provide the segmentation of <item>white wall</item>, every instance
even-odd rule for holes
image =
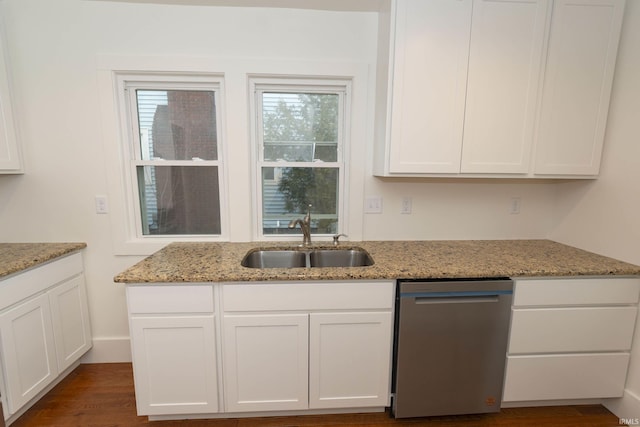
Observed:
[[[555,185],[536,181],[524,182],[513,180],[441,180],[381,179],[370,177],[366,183],[366,195],[380,195],[383,199],[383,214],[364,214],[364,240],[449,240],[472,239],[510,239],[545,238],[553,220],[552,212],[554,200]],[[412,197],[412,211],[410,215],[400,213],[403,197]],[[511,214],[512,198],[520,198],[520,214]]]
[[[119,172],[112,159],[118,131],[106,120],[99,94],[102,88],[99,70],[106,58],[130,58],[133,63],[140,57],[175,58],[176,67],[196,57],[215,64],[218,58],[261,66],[275,61],[355,63],[369,71],[367,84],[356,93],[361,106],[355,114],[364,114],[365,122],[351,166],[353,177],[351,221],[355,239],[462,239],[545,238],[554,225],[555,184],[541,182],[380,180],[371,176],[373,128],[373,115],[377,17],[373,12],[335,12],[304,10],[159,5],[77,0],[0,0],[2,18],[5,23],[26,172],[23,176],[0,176],[0,241],[13,242],[60,241],[82,241],[88,244],[85,257],[92,328],[97,343],[89,361],[114,361],[126,359],[128,330],[123,286],[112,283],[112,276],[141,259],[137,256],[117,256],[112,237],[121,226],[116,218],[120,195],[111,178]],[[232,97],[234,112],[228,132],[234,136],[229,158],[234,177],[231,240],[247,240],[246,219],[250,219],[248,132],[244,127],[246,97]],[[363,195],[382,195],[385,211],[381,214],[362,214]],[[107,216],[94,213],[94,195],[108,194],[112,210]],[[405,195],[413,198],[413,215],[400,215],[400,199]],[[522,198],[522,211],[518,216],[509,214],[511,196]],[[231,76],[237,88],[245,84],[239,72]]]
[[[640,0],[627,0],[626,9],[617,63],[600,178],[596,181],[585,183],[567,183],[558,186],[557,215],[557,227],[549,234],[552,239],[605,255],[640,265],[640,69]],[[640,317],[636,329],[630,370],[626,387],[627,391],[624,400],[611,402],[611,407],[617,415],[627,418],[640,418]]]

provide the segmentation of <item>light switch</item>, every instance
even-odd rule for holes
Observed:
[[[369,196],[365,198],[365,202],[364,213],[372,213],[377,214],[382,213],[382,197],[378,196]]]

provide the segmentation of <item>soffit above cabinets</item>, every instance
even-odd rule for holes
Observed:
[[[237,7],[289,8],[296,9],[302,9],[355,12],[376,12],[388,8],[389,0],[105,0],[110,2],[161,4],[193,6],[214,6]]]

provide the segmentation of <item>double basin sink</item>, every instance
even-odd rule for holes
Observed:
[[[331,248],[293,248],[255,249],[250,251],[246,254],[241,262],[242,266],[250,268],[304,268],[327,267],[360,267],[369,266],[375,263],[367,251],[361,248],[356,247],[354,248],[337,249]]]

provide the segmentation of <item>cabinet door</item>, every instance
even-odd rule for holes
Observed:
[[[393,93],[391,107],[391,123],[389,157],[389,173],[458,173],[460,169],[460,158],[462,139],[471,17],[472,0],[399,0],[397,3],[393,79]]]
[[[308,314],[273,314],[271,315],[225,315],[224,320],[224,375],[226,412],[232,412],[308,409]]]
[[[84,277],[80,275],[56,287],[48,292],[51,306],[53,327],[55,340],[58,369],[61,373],[81,357],[92,345]]]
[[[326,313],[310,314],[310,355],[309,382],[310,408],[328,408],[382,406],[389,406],[391,359],[391,312],[381,312],[379,313]]]
[[[218,402],[214,315],[186,315],[182,316],[152,317],[137,316],[130,319],[137,410],[139,415],[214,413],[218,411]]]
[[[7,59],[4,43],[4,36],[0,28],[0,173],[21,173],[21,165],[15,128],[12,103],[10,90]]]
[[[5,368],[5,378],[8,396],[9,412],[14,413],[35,396],[57,377],[58,371],[57,366],[49,300],[47,294],[43,294],[30,300],[1,314],[0,319],[1,353]]]
[[[554,4],[553,17],[550,33],[537,141],[535,174],[570,175],[598,175],[609,103],[625,0],[556,0]]]
[[[528,173],[538,95],[538,86],[548,9],[548,0],[474,0],[468,75],[461,173]]]

